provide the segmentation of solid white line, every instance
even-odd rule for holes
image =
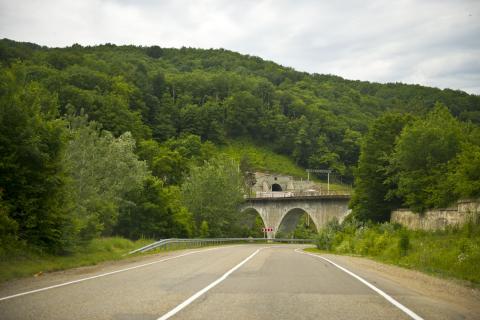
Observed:
[[[163,259],[147,263],[131,267],[110,272],[94,276],[83,278],[76,280],[55,285],[20,293],[0,298],[0,302],[1,301],[18,297],[30,294],[48,290],[77,283],[98,278],[119,273],[148,266],[159,263],[178,258],[186,256],[197,253],[205,252],[224,248],[228,247],[218,247],[216,248],[207,249],[188,252],[184,254],[179,255]]]
[[[297,251],[300,249],[296,249],[295,252],[304,254],[316,257],[324,260],[335,266],[361,282],[376,292],[383,297],[392,304],[401,310],[408,315],[413,319],[418,320],[423,320],[423,318],[418,315],[414,312],[403,305],[392,297],[386,293],[352,272],[343,267],[324,257],[318,255],[305,252],[301,251]]]
[[[210,284],[206,287],[202,289],[180,304],[156,320],[164,320],[168,319],[186,307],[202,295],[226,279],[229,275],[235,271],[252,258],[263,248],[259,248],[253,253],[227,272],[222,276],[215,281]]]

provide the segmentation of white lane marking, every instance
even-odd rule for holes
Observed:
[[[401,310],[408,315],[413,319],[418,320],[423,320],[423,318],[418,315],[414,312],[406,307],[389,295],[383,291],[368,282],[359,276],[350,271],[343,267],[324,257],[318,255],[305,252],[301,251],[297,251],[300,249],[296,249],[295,252],[312,256],[322,259],[326,261],[340,269],[358,280],[376,292],[383,297],[392,304]]]
[[[258,252],[265,248],[260,248],[253,253],[223,275],[219,278],[210,284],[206,287],[202,289],[180,304],[156,320],[164,320],[168,319],[186,307],[198,298],[211,289],[226,279],[229,275],[235,271],[248,261],[254,257]]]
[[[29,291],[16,294],[0,298],[0,302],[1,301],[18,297],[30,294],[48,290],[77,283],[98,278],[119,273],[135,269],[140,268],[159,263],[193,254],[226,248],[228,247],[218,247],[216,248],[207,249],[188,252],[184,254],[179,255],[163,259],[147,263],[131,267],[110,272],[94,276],[83,278],[76,280],[46,287]],[[227,246],[230,248],[233,246]]]

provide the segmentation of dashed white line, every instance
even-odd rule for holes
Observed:
[[[318,255],[305,252],[298,250],[300,249],[295,249],[295,252],[308,255],[325,260],[326,261],[358,280],[370,288],[383,297],[393,305],[401,310],[415,320],[422,320],[424,319],[411,310],[403,305],[392,297],[383,291],[373,285],[364,279],[354,273],[343,267],[324,257]]]
[[[214,248],[194,251],[189,252],[175,256],[155,261],[135,266],[106,273],[94,276],[83,278],[76,280],[46,287],[29,291],[16,294],[0,298],[0,301],[6,300],[26,295],[65,286],[81,282],[98,278],[119,273],[148,266],[159,263],[178,258],[186,256],[193,254],[215,250],[217,250],[226,247],[218,247]]]
[[[180,304],[156,320],[164,320],[168,319],[186,307],[198,298],[211,289],[226,279],[229,275],[235,271],[248,261],[254,257],[258,252],[265,248],[260,248],[253,253],[231,269],[224,274],[219,278],[210,284],[206,287],[202,289]]]

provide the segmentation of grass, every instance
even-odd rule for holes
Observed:
[[[219,147],[221,153],[223,153],[238,161],[245,155],[249,157],[252,167],[259,171],[291,175],[295,177],[307,179],[307,174],[305,169],[295,164],[293,160],[286,156],[278,154],[267,148],[256,145],[248,141],[234,140],[224,145]]]
[[[238,162],[243,156],[247,156],[250,161],[252,166],[255,170],[263,172],[290,175],[298,179],[307,179],[306,169],[299,166],[290,158],[284,155],[278,154],[266,147],[256,145],[253,143],[246,140],[233,140],[225,145],[219,147],[219,152],[225,154]],[[335,191],[341,191],[350,190],[350,186],[334,183],[330,183],[330,190]],[[311,176],[312,180],[322,185],[322,189],[326,190],[327,188],[326,178],[321,180]]]
[[[15,250],[7,256],[0,256],[0,283],[10,280],[20,278],[38,275],[43,273],[64,270],[78,267],[94,265],[108,261],[113,261],[130,258],[134,256],[155,254],[195,248],[201,248],[211,246],[220,246],[225,244],[219,243],[208,245],[199,245],[195,246],[180,243],[176,244],[171,244],[167,247],[157,248],[144,253],[138,253],[131,255],[125,255],[130,251],[144,246],[153,242],[153,240],[145,239],[140,239],[136,241],[132,241],[121,237],[94,238],[91,242],[69,255],[60,256],[56,255],[42,253],[24,248]]]
[[[331,223],[319,233],[316,250],[330,253],[361,256],[368,257],[378,261],[424,272],[433,275],[448,278],[453,278],[468,281],[473,287],[480,287],[480,225],[472,222],[460,228],[452,228],[442,231],[433,232],[408,230],[400,226],[387,223],[383,224],[360,224],[356,222],[348,222],[343,225]]]
[[[86,245],[81,247],[72,254],[61,256],[53,255],[25,249],[23,250],[19,249],[15,252],[7,256],[0,256],[0,282],[23,277],[33,276],[40,273],[63,270],[76,267],[94,265],[106,261],[118,260],[126,258],[125,253],[148,244],[153,240],[142,239],[133,241],[119,237],[111,237],[109,238],[100,238],[94,239]]]

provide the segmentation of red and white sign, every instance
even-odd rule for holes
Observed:
[[[273,228],[272,227],[268,227],[266,228],[262,228],[262,232],[273,232]]]

